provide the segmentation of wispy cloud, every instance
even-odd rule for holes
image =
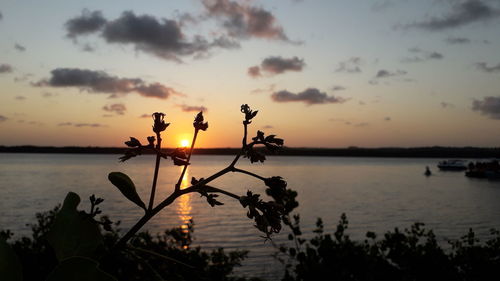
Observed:
[[[9,64],[0,64],[0,74],[3,73],[9,73],[13,72],[13,67]]]
[[[407,74],[407,72],[403,70],[397,70],[394,72],[389,71],[384,69],[380,70],[379,70],[376,75],[375,78],[382,78],[393,77],[405,75]]]
[[[183,112],[199,112],[201,111],[205,113],[209,110],[206,107],[202,106],[193,106],[182,104],[184,105],[179,105],[179,106]]]
[[[277,21],[274,15],[270,12],[260,7],[249,5],[249,1],[240,4],[239,2],[227,0],[201,0],[204,6],[208,15],[220,19],[224,28],[229,36],[239,38],[251,38],[251,37],[286,41],[290,41],[284,31],[282,26]]]
[[[269,93],[274,92],[276,85],[275,84],[271,84],[266,88],[258,88],[251,91],[251,94]]]
[[[423,50],[417,47],[413,47],[415,48],[410,48],[408,51],[414,55],[410,57],[406,57],[401,60],[403,62],[407,63],[422,62],[432,60],[440,60],[444,58],[444,55],[440,53],[435,51],[431,51]]]
[[[25,52],[26,51],[26,47],[23,46],[17,43],[15,43],[14,47],[17,51],[21,52]]]
[[[359,57],[352,57],[344,61],[339,62],[335,70],[335,72],[355,73],[357,73],[362,72],[361,67],[362,63],[363,65],[363,60]]]
[[[3,122],[8,120],[9,118],[6,117],[2,115],[0,115],[0,122]]]
[[[62,87],[75,87],[91,93],[99,93],[112,94],[112,96],[128,94],[134,92],[145,97],[152,97],[162,99],[166,99],[172,95],[179,94],[178,92],[171,88],[158,83],[147,83],[139,78],[121,78],[107,74],[106,72],[74,68],[58,68],[51,71],[51,78],[45,79],[33,84],[35,86]]]
[[[105,111],[118,114],[119,115],[124,115],[124,114],[127,109],[125,105],[121,103],[117,103],[117,104],[106,105],[101,108]]]
[[[271,99],[276,102],[282,103],[289,102],[302,102],[308,105],[324,104],[333,103],[342,103],[346,101],[346,99],[339,97],[332,96],[328,96],[326,93],[322,92],[315,88],[310,88],[298,93],[294,93],[284,90],[276,92],[271,95]]]
[[[432,31],[438,31],[455,28],[474,23],[488,21],[500,17],[500,11],[490,4],[494,1],[480,0],[467,0],[465,1],[448,1],[448,2],[452,2],[451,10],[446,14],[439,17],[435,17],[422,21],[409,24],[404,27],[408,28],[417,28]],[[442,1],[442,2],[446,3],[447,1]]]
[[[492,119],[500,120],[500,96],[496,97],[490,96],[486,97],[484,97],[483,100],[478,100],[474,99],[472,103],[472,110],[480,112],[483,115],[487,116]]]
[[[331,90],[334,91],[342,91],[347,89],[343,86],[339,85],[334,85],[336,86],[333,86]]]
[[[303,59],[299,59],[298,57],[288,58],[283,58],[279,56],[273,56],[266,58],[261,62],[260,66],[253,66],[248,69],[248,75],[254,78],[261,77],[265,73],[269,75],[274,75],[281,74],[285,72],[290,71],[300,72],[305,67],[305,63]]]
[[[440,105],[442,108],[453,108],[454,106],[454,104],[447,102],[441,102]]]
[[[449,37],[445,39],[445,42],[452,45],[463,44],[467,44],[471,43],[471,40],[467,38],[463,37]]]
[[[498,65],[488,66],[486,62],[479,62],[475,64],[476,68],[481,71],[488,73],[495,73],[500,72],[500,63],[496,64]]]
[[[97,128],[107,127],[109,126],[98,123],[77,123],[69,122],[65,122],[63,123],[59,123],[58,126],[70,126],[80,128],[84,127]]]

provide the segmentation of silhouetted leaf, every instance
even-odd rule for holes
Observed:
[[[47,239],[54,250],[57,257],[60,261],[73,256],[83,256],[90,257],[94,256],[96,250],[102,243],[102,237],[98,227],[91,216],[82,211],[80,212],[76,209],[80,201],[80,197],[75,193],[69,192],[66,197],[63,204],[54,221],[54,222],[47,235]]]
[[[0,279],[6,281],[23,281],[22,274],[22,270],[21,265],[17,256],[12,248],[6,242],[3,237],[0,237]]]
[[[178,158],[176,157],[172,157],[174,165],[180,166],[189,165],[190,163],[185,159]]]
[[[112,172],[108,174],[108,178],[111,182],[114,185],[118,188],[125,197],[136,204],[140,207],[146,210],[146,206],[137,193],[136,188],[133,182],[126,174],[119,172]]]
[[[130,141],[126,141],[125,144],[130,147],[138,147],[142,146],[140,142],[140,141],[133,137],[130,137]]]
[[[106,273],[98,268],[98,263],[92,259],[81,257],[72,257],[61,262],[48,276],[47,281],[117,281],[114,277]]]

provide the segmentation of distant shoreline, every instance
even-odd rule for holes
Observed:
[[[363,148],[359,147],[339,148],[294,148],[286,147],[276,155],[291,156],[313,156],[336,157],[372,157],[417,158],[500,158],[500,147],[492,148],[466,147],[448,147],[432,146],[434,147],[390,148]],[[0,153],[54,153],[77,154],[123,154],[128,148],[108,147],[70,147],[24,146],[0,146]],[[241,149],[237,148],[195,148],[192,154],[199,155],[235,155]]]

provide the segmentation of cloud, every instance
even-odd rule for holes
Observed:
[[[26,81],[32,77],[33,77],[33,74],[29,73],[25,73],[20,76],[16,77],[14,77],[14,81],[17,82],[22,82]]]
[[[432,31],[438,31],[455,28],[478,22],[484,22],[496,18],[500,16],[500,11],[492,6],[486,0],[466,0],[459,3],[455,2],[448,13],[439,17],[434,17],[428,20],[414,23],[406,25],[406,28],[417,28]]]
[[[3,122],[8,120],[9,118],[6,117],[2,115],[0,115],[0,122]]]
[[[44,92],[43,94],[42,92],[42,97],[47,98],[54,97],[52,96],[57,96],[57,94],[52,93],[48,92]]]
[[[26,51],[26,48],[23,46],[17,43],[15,43],[14,47],[17,51],[22,52]]]
[[[15,99],[18,100],[24,100],[27,98],[23,96],[16,96]]]
[[[395,72],[391,72],[387,70],[381,69],[383,70],[379,70],[376,75],[375,78],[383,78],[399,76],[406,75],[407,73],[406,71],[402,70],[396,70]]]
[[[484,97],[483,100],[478,100],[474,99],[472,103],[472,110],[480,112],[483,115],[487,116],[492,119],[500,120],[500,96],[496,97],[490,96],[486,97]]]
[[[3,15],[1,11],[0,12],[0,21],[3,20]]]
[[[69,20],[65,23],[65,27],[67,32],[67,36],[74,39],[78,36],[89,34],[99,31],[107,22],[100,11],[95,11],[91,12],[85,8],[82,12],[81,16],[76,17]]]
[[[372,4],[371,9],[378,12],[379,11],[386,10],[386,9],[395,5],[392,0],[387,0],[383,1],[379,1]]]
[[[275,84],[271,84],[266,88],[258,88],[251,91],[251,95],[252,94],[269,93],[274,92],[276,86]]]
[[[337,103],[342,103],[346,101],[344,98],[332,96],[328,96],[326,93],[322,92],[315,88],[309,88],[305,90],[296,94],[285,90],[280,91],[276,92],[271,95],[271,99],[276,102],[284,103],[285,102],[302,102],[308,105],[320,104]]]
[[[0,64],[0,74],[3,73],[9,73],[13,72],[13,67],[11,65],[7,64]]]
[[[206,112],[209,110],[205,107],[203,106],[191,106],[187,105],[183,104],[185,105],[179,105],[181,108],[183,112],[198,112],[203,111],[201,112]]]
[[[334,85],[336,86],[333,86],[331,90],[334,91],[341,91],[346,90],[346,88],[342,86],[338,85]]]
[[[298,72],[302,70],[305,65],[304,60],[297,57],[289,58],[283,58],[279,56],[273,56],[266,58],[262,61],[260,66],[253,66],[248,69],[248,74],[254,78],[262,76],[262,73],[265,72],[270,75],[274,75],[281,74],[287,71],[294,71]]]
[[[386,117],[385,116],[384,121],[390,121],[393,119],[390,117]]]
[[[229,36],[242,39],[251,37],[268,39],[286,41],[290,41],[282,28],[278,23],[274,15],[270,12],[262,8],[227,0],[201,0],[204,6],[208,15],[218,18],[222,21],[222,24]]]
[[[101,108],[105,111],[115,113],[119,115],[123,115],[125,112],[127,110],[125,105],[121,103],[117,103],[117,104],[106,105]]]
[[[254,78],[260,77],[261,76],[260,67],[258,66],[251,66],[253,67],[249,67],[247,72],[249,76],[253,77]]]
[[[443,57],[445,56],[440,53],[433,51],[429,51],[423,50],[417,47],[413,47],[415,48],[410,48],[408,51],[411,53],[416,54],[412,57],[407,57],[402,59],[401,61],[404,62],[408,63],[417,62],[422,62],[432,60],[439,60],[445,58]]]
[[[361,122],[353,124],[351,124],[355,127],[368,127],[370,124],[367,122]]]
[[[91,93],[100,93],[111,94],[111,97],[114,97],[134,92],[146,97],[152,97],[162,99],[166,99],[172,95],[179,93],[174,90],[159,83],[153,83],[149,84],[139,78],[121,78],[107,74],[106,72],[74,68],[58,68],[51,71],[51,78],[42,80],[32,85],[37,86],[62,87],[75,87]]]
[[[461,44],[467,44],[471,42],[471,40],[467,38],[461,37],[449,37],[445,39],[445,42],[452,45]]]
[[[140,118],[152,118],[152,115],[150,114],[142,114],[142,115],[138,117]]]
[[[483,62],[480,62],[475,64],[477,69],[481,71],[489,73],[493,73],[500,72],[500,63],[494,66],[488,66],[487,63]]]
[[[335,72],[358,73],[362,71],[360,67],[363,63],[362,59],[359,57],[352,57],[348,59],[340,62],[335,70]]]
[[[163,59],[181,62],[180,56],[188,56],[192,55],[199,58],[208,56],[208,51],[214,47],[225,48],[239,48],[238,43],[225,37],[219,37],[210,42],[201,36],[195,36],[191,41],[187,40],[181,29],[181,24],[176,21],[167,19],[158,19],[150,15],[136,15],[131,11],[125,11],[116,20],[108,20],[102,17],[101,12],[97,11],[92,12],[84,11],[81,16],[71,19],[66,22],[66,26],[68,37],[75,39],[79,36],[94,33],[99,33],[102,38],[108,43],[117,44],[128,44],[132,45],[138,50],[154,55]]]
[[[265,125],[261,128],[264,129],[270,129],[275,128],[271,125]]]
[[[70,126],[79,128],[84,127],[100,128],[101,127],[107,127],[109,126],[105,125],[98,123],[79,123],[65,122],[63,123],[59,123],[58,126]]]
[[[452,108],[455,106],[451,103],[447,102],[441,102],[440,105],[442,108]]]

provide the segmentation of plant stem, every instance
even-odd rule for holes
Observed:
[[[208,192],[221,193],[238,200],[240,200],[240,196],[237,195],[232,193],[225,190],[220,189],[212,186],[205,186],[204,189],[204,191]]]
[[[237,172],[249,175],[259,179],[263,181],[264,181],[267,179],[263,177],[248,171],[240,169],[233,167],[231,171],[233,172]]]
[[[160,153],[157,153],[156,156],[155,168],[154,173],[153,181],[152,185],[150,198],[148,206],[148,211],[151,211],[153,207],[155,194],[159,169],[159,168],[161,157]],[[161,152],[161,141],[162,141],[160,133],[156,133],[157,138],[157,142],[156,149],[157,151]]]
[[[244,132],[242,140],[242,148],[241,150],[229,166],[233,168],[241,156],[245,149],[247,145],[247,128],[248,124],[244,122],[243,121],[244,128]]]
[[[194,147],[197,137],[199,130],[197,129],[195,129],[195,131],[191,145],[191,146],[186,162],[188,163],[186,164],[185,164],[182,171],[177,183],[176,183],[175,187],[175,191],[176,191],[180,190],[180,186],[183,178],[187,169]]]
[[[227,167],[207,178],[185,189],[175,191],[168,197],[160,203],[154,208],[151,209],[123,236],[116,245],[115,248],[122,248],[127,242],[131,238],[154,216],[164,208],[173,203],[176,199],[182,195],[189,193],[198,191],[202,187],[208,183],[225,174],[231,171],[231,167]],[[223,190],[217,189],[218,190],[213,192],[220,192],[232,197],[239,199],[239,196],[233,194]]]
[[[244,128],[244,135],[242,139],[242,149],[229,166],[223,169],[207,178],[202,180],[195,184],[184,189],[180,190],[180,184],[188,166],[184,164],[184,168],[172,194],[160,203],[154,208],[152,206],[154,202],[154,195],[159,165],[160,154],[157,152],[157,160],[155,168],[155,174],[153,182],[151,197],[148,210],[144,216],[121,238],[115,246],[116,250],[126,245],[129,239],[133,237],[150,219],[163,209],[174,202],[180,196],[187,193],[196,192],[202,188],[206,188],[208,192],[218,192],[239,200],[240,196],[237,195],[224,190],[209,186],[206,186],[208,183],[229,172],[241,172],[258,178],[264,180],[265,178],[244,170],[238,169],[234,167],[247,145],[247,124],[243,122]],[[190,151],[188,155],[187,161],[188,164],[197,138],[198,130],[195,129]],[[159,134],[157,134],[158,141],[157,146],[157,150],[160,151],[161,138]]]

